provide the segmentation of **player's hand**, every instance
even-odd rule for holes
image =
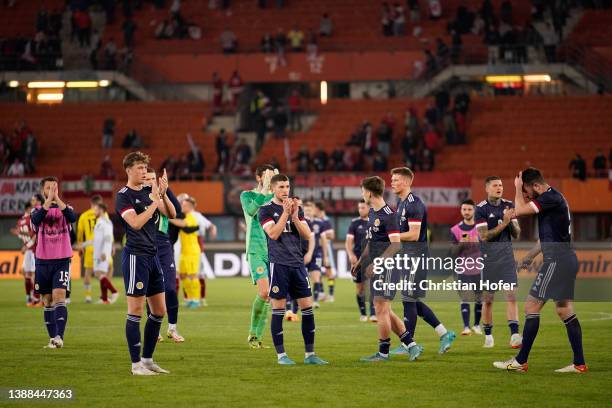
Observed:
[[[162,176],[160,179],[160,184],[161,186],[163,182],[164,187],[165,185],[164,194],[166,192],[169,185],[167,173],[166,169],[164,167]]]
[[[53,189],[53,200],[55,201],[59,201],[58,184],[57,182],[54,182]]]
[[[351,275],[354,277],[356,277],[358,272],[358,268],[360,267],[360,262],[358,261],[354,263],[352,263],[351,270]]]
[[[100,259],[103,263],[106,259],[106,255],[105,254],[101,254]]]
[[[25,253],[27,249],[25,245],[23,247],[22,245],[21,252],[21,253]]]
[[[522,191],[523,185],[522,176],[522,172],[519,172],[518,176],[515,177],[514,182],[515,188]]]
[[[283,202],[283,208],[284,212],[290,215],[292,213],[293,201],[289,199],[285,199]]]
[[[166,193],[168,186],[168,182],[166,177],[165,181],[163,177],[160,177],[159,182],[159,193],[160,197],[163,197]]]
[[[292,218],[297,218],[299,213],[299,199],[295,198],[293,198],[292,201],[292,213],[291,211]]]
[[[160,197],[160,193],[159,188],[155,179],[153,179],[151,183],[152,193],[154,197],[158,198]]]
[[[515,210],[507,207],[503,212],[503,220],[504,224],[508,225],[511,222],[515,215]]]
[[[357,263],[358,261],[357,257],[353,254],[349,254],[349,261],[351,265],[353,265]]]

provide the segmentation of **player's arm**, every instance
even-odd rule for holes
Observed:
[[[512,218],[510,224],[510,232],[513,239],[518,239],[520,235],[521,231],[521,229],[518,221],[516,218]]]
[[[408,219],[408,231],[400,233],[400,240],[404,242],[414,242],[418,241],[420,235],[422,222],[425,216],[425,208],[423,204],[416,204],[409,207],[406,216]],[[399,214],[396,216],[398,228],[400,223],[400,215]]]
[[[515,208],[515,214],[517,217],[520,216],[532,215],[538,213],[539,209],[536,202],[526,200],[523,191],[522,171],[519,175],[514,178],[515,191],[515,198],[514,202]]]
[[[259,213],[259,220],[264,230],[270,239],[274,240],[278,240],[285,228],[290,215],[291,208],[291,204],[285,202],[283,205],[283,211],[279,218],[278,222],[275,223],[273,219],[270,214],[266,211]]]
[[[121,216],[132,229],[136,230],[140,230],[153,216],[156,210],[158,209],[159,201],[153,201],[149,207],[141,214],[136,214],[136,212],[133,208],[129,209],[125,209],[121,212]]]
[[[41,224],[45,217],[48,211],[44,206],[43,207],[37,208],[32,211],[31,216],[31,221],[32,225],[36,228]]]
[[[273,194],[265,194],[254,192],[252,192],[255,197],[251,198],[247,191],[241,193],[240,198],[241,205],[243,209],[246,213],[252,217],[256,215],[260,207],[270,200],[273,196]]]
[[[541,245],[540,240],[538,240],[535,245],[524,257],[521,261],[519,268],[524,268],[526,269],[530,267],[535,257],[541,253]]]
[[[309,264],[311,262],[315,247],[315,234],[311,232],[311,235],[308,241],[308,248],[306,253],[304,257],[304,262],[305,264]]]
[[[319,239],[319,243],[322,249],[323,253],[323,266],[328,267],[329,267],[330,253],[328,244],[329,242],[328,236],[325,234],[320,234]]]
[[[203,215],[202,214],[202,219],[204,223],[204,228],[207,233],[208,231],[209,237],[211,240],[215,240],[217,236],[217,232],[218,232],[216,225],[209,220],[208,218]]]
[[[83,215],[84,214],[81,214],[78,219],[77,226],[77,242],[78,246],[82,246],[82,244],[85,240],[85,221]]]
[[[349,233],[347,233],[345,241],[345,249],[349,259],[350,264],[352,265],[356,263],[358,261],[355,254],[353,250],[354,244],[354,235]]]
[[[170,219],[174,219],[176,216],[176,210],[174,205],[170,199],[169,200],[168,194],[164,194],[164,195],[161,200],[163,205],[161,206],[160,207],[160,212]]]

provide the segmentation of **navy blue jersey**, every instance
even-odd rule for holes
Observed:
[[[115,206],[116,212],[120,216],[126,232],[126,248],[131,254],[138,255],[155,255],[157,252],[157,243],[156,239],[158,231],[158,225],[160,218],[160,214],[157,209],[152,217],[143,226],[140,230],[134,230],[122,217],[129,212],[134,211],[137,215],[146,211],[153,201],[151,198],[152,192],[151,187],[144,187],[140,190],[134,190],[126,186],[117,192]]]
[[[301,240],[302,248],[302,253],[305,255],[308,251],[309,241],[307,240]],[[313,224],[312,220],[305,218],[306,222],[311,230],[312,232],[313,230]],[[314,256],[314,251],[313,253],[313,258]]]
[[[315,244],[314,257],[323,257],[323,249],[321,245],[321,234],[326,231],[330,229],[329,226],[329,222],[318,218],[314,218],[311,222],[309,226],[310,226],[311,230],[315,235]]]
[[[358,259],[361,255],[363,250],[363,242],[366,238],[367,231],[368,225],[368,220],[357,217],[352,220],[350,225],[348,229],[347,236],[353,236],[353,251]]]
[[[302,244],[305,240],[301,239],[298,230],[289,217],[283,231],[276,241],[267,237],[269,262],[282,265],[299,267],[303,266],[304,262]],[[264,229],[270,224],[277,223],[283,212],[283,206],[275,203],[272,201],[259,208],[258,218],[260,223]],[[303,209],[300,206],[298,214],[299,221],[308,224],[304,217]]]
[[[488,200],[484,200],[476,206],[475,218],[476,228],[486,226],[488,230],[492,230],[503,222],[504,210],[514,208],[514,202],[501,198],[499,205],[493,205]],[[511,257],[514,259],[511,242],[512,238],[511,233],[511,225],[509,224],[501,233],[491,239],[486,243],[482,243],[481,249],[484,254],[494,260],[504,257]],[[513,222],[517,219],[514,217]]]
[[[400,232],[408,232],[410,228],[420,226],[420,233],[417,242],[427,242],[427,209],[422,200],[411,192],[406,198],[405,200],[401,201],[398,206],[397,212],[399,219],[399,224]]]
[[[367,239],[371,242],[390,242],[390,237],[395,235],[399,236],[400,231],[397,217],[396,216],[396,212],[387,205],[386,205],[377,211],[370,207],[368,218],[368,224]]]
[[[545,257],[549,257],[559,253],[557,250],[567,251],[571,240],[571,221],[569,208],[567,202],[562,194],[551,187],[545,192],[535,199],[529,202],[534,209],[538,218],[538,234],[543,252]]]

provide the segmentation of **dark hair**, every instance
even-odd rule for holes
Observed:
[[[407,177],[411,179],[415,178],[414,177],[414,174],[412,170],[407,167],[399,167],[391,169],[391,173],[392,175],[396,175],[395,174]]]
[[[462,201],[461,205],[468,205],[475,206],[475,204],[473,200],[471,199],[467,199]]]
[[[98,202],[94,204],[102,210],[102,211],[107,212],[108,209],[107,205],[102,202]]]
[[[485,180],[485,185],[488,185],[491,181],[498,180],[502,181],[501,177],[493,175],[492,176],[488,176]]]
[[[325,209],[326,207],[324,202],[322,201],[317,201],[316,200],[315,205],[319,211],[325,211]]]
[[[383,195],[385,187],[385,182],[381,177],[377,176],[371,176],[373,177],[368,177],[362,180],[361,187],[370,192],[374,195],[379,197]]]
[[[268,170],[274,170],[274,168],[272,165],[268,164],[264,164],[257,167],[255,172],[256,176],[261,177],[267,169]]]
[[[289,179],[288,176],[284,174],[275,174],[271,179],[270,185],[274,185],[279,182],[283,182],[287,181],[288,183]]]
[[[58,178],[54,176],[49,176],[42,178],[42,180],[40,182],[40,187],[43,188],[46,182],[54,182],[58,183]],[[46,201],[43,198],[42,202]]]
[[[26,200],[24,207],[25,210],[27,210],[31,208],[32,206],[31,202],[27,201]]]
[[[35,197],[40,203],[44,203],[45,199],[44,198],[40,193],[35,193],[33,197]]]
[[[94,204],[99,204],[103,202],[103,199],[101,195],[97,194],[96,194],[91,197],[91,203]]]
[[[312,200],[308,200],[303,203],[303,205],[304,207],[309,206],[315,206],[315,204]]]
[[[360,199],[358,203],[360,204],[364,203],[362,204],[365,204],[365,200],[364,199]]]
[[[130,168],[137,163],[142,163],[148,166],[150,161],[150,157],[146,154],[139,151],[131,152],[126,155],[123,160],[123,165],[124,169]]]
[[[544,184],[545,181],[541,172],[538,168],[530,167],[522,171],[522,180],[524,185],[530,186],[535,183]]]

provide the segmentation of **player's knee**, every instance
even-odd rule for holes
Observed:
[[[507,302],[514,303],[516,303],[517,299],[516,294],[513,292],[507,292],[506,294],[506,298]]]
[[[53,298],[51,294],[44,294],[42,297],[44,306],[47,307],[51,307],[53,303]]]
[[[557,302],[556,307],[556,312],[560,319],[564,320],[568,318],[574,314],[573,308],[572,305],[566,302]]]

